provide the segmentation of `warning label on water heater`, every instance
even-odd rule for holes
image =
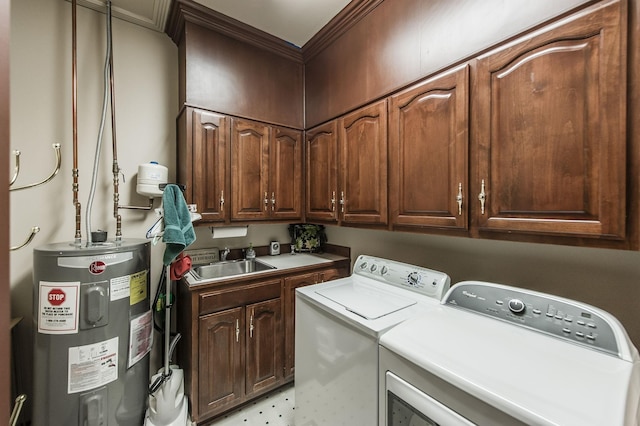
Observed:
[[[73,347],[68,348],[68,393],[70,394],[90,390],[114,381],[118,379],[118,336],[95,344]]]
[[[79,307],[79,294],[80,282],[64,282],[66,283],[40,281],[39,286],[38,333],[49,334],[73,334],[78,333]]]

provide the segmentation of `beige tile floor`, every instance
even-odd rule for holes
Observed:
[[[247,405],[242,407],[207,424],[207,426],[294,426],[294,386],[292,384],[268,394]]]

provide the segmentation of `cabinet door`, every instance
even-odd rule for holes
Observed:
[[[222,411],[233,406],[244,397],[244,359],[244,350],[245,334],[243,308],[240,307],[201,317],[199,321],[199,362],[197,376],[199,393],[198,398],[198,413],[199,417],[206,413]]]
[[[302,215],[302,132],[297,130],[275,127],[273,131],[273,137],[270,144],[269,191],[271,207],[271,218],[276,219],[300,219]]]
[[[337,160],[338,156],[337,145],[337,121],[333,121],[307,131],[305,139],[306,147],[305,155],[306,159],[306,219],[327,222],[337,222],[337,193],[338,189],[337,176],[338,165]]]
[[[341,268],[332,268],[322,271],[318,273],[318,280],[317,282],[321,283],[349,276],[349,270],[348,266]]]
[[[284,312],[285,318],[285,379],[292,378],[294,373],[295,347],[295,289],[301,287],[316,284],[319,280],[318,273],[310,273],[301,275],[284,278],[285,300]]]
[[[386,100],[368,106],[339,119],[340,172],[341,171],[339,200],[342,223],[387,224],[387,108]]]
[[[233,118],[231,130],[231,190],[233,194],[233,200],[231,208],[231,220],[251,220],[267,218],[269,213],[268,174],[268,168],[270,128],[265,124]]]
[[[468,163],[468,66],[466,65],[440,76],[435,77],[390,98],[389,151],[390,208],[392,224],[401,226],[467,229],[469,191],[467,175]]]
[[[477,104],[473,107],[477,141],[477,172],[474,177],[475,195],[484,199],[483,206],[476,199],[475,220],[480,230],[502,231],[621,239],[625,237],[626,147],[625,123],[626,103],[626,57],[624,53],[626,18],[620,9],[622,2],[596,5],[519,41],[479,58],[477,65]]]
[[[253,304],[246,306],[246,322],[247,326],[246,349],[246,394],[248,395],[266,390],[283,382],[284,364],[282,349],[283,336],[281,316],[281,300],[279,298]]]
[[[229,121],[227,117],[206,111],[196,109],[192,110],[192,156],[190,169],[192,174],[192,190],[193,198],[190,202],[196,204],[203,221],[211,222],[216,221],[225,221],[228,215],[228,205],[225,198],[229,196],[227,186],[226,188],[228,168],[228,151]]]

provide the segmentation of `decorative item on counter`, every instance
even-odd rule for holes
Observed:
[[[252,243],[250,243],[249,248],[246,250],[245,255],[245,259],[249,260],[251,259],[255,259],[256,255],[254,250],[253,247]]]
[[[302,224],[293,224],[289,226],[289,231],[291,238],[291,243],[295,250],[295,252],[306,252],[313,253],[322,251],[322,245],[327,241],[324,225]]]
[[[280,254],[280,243],[277,241],[271,241],[270,244],[269,248],[270,250],[270,255],[274,256]]]

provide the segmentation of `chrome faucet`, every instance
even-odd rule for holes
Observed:
[[[230,249],[226,247],[225,247],[223,251],[220,254],[221,261],[226,261],[227,259],[228,254],[230,253]]]

